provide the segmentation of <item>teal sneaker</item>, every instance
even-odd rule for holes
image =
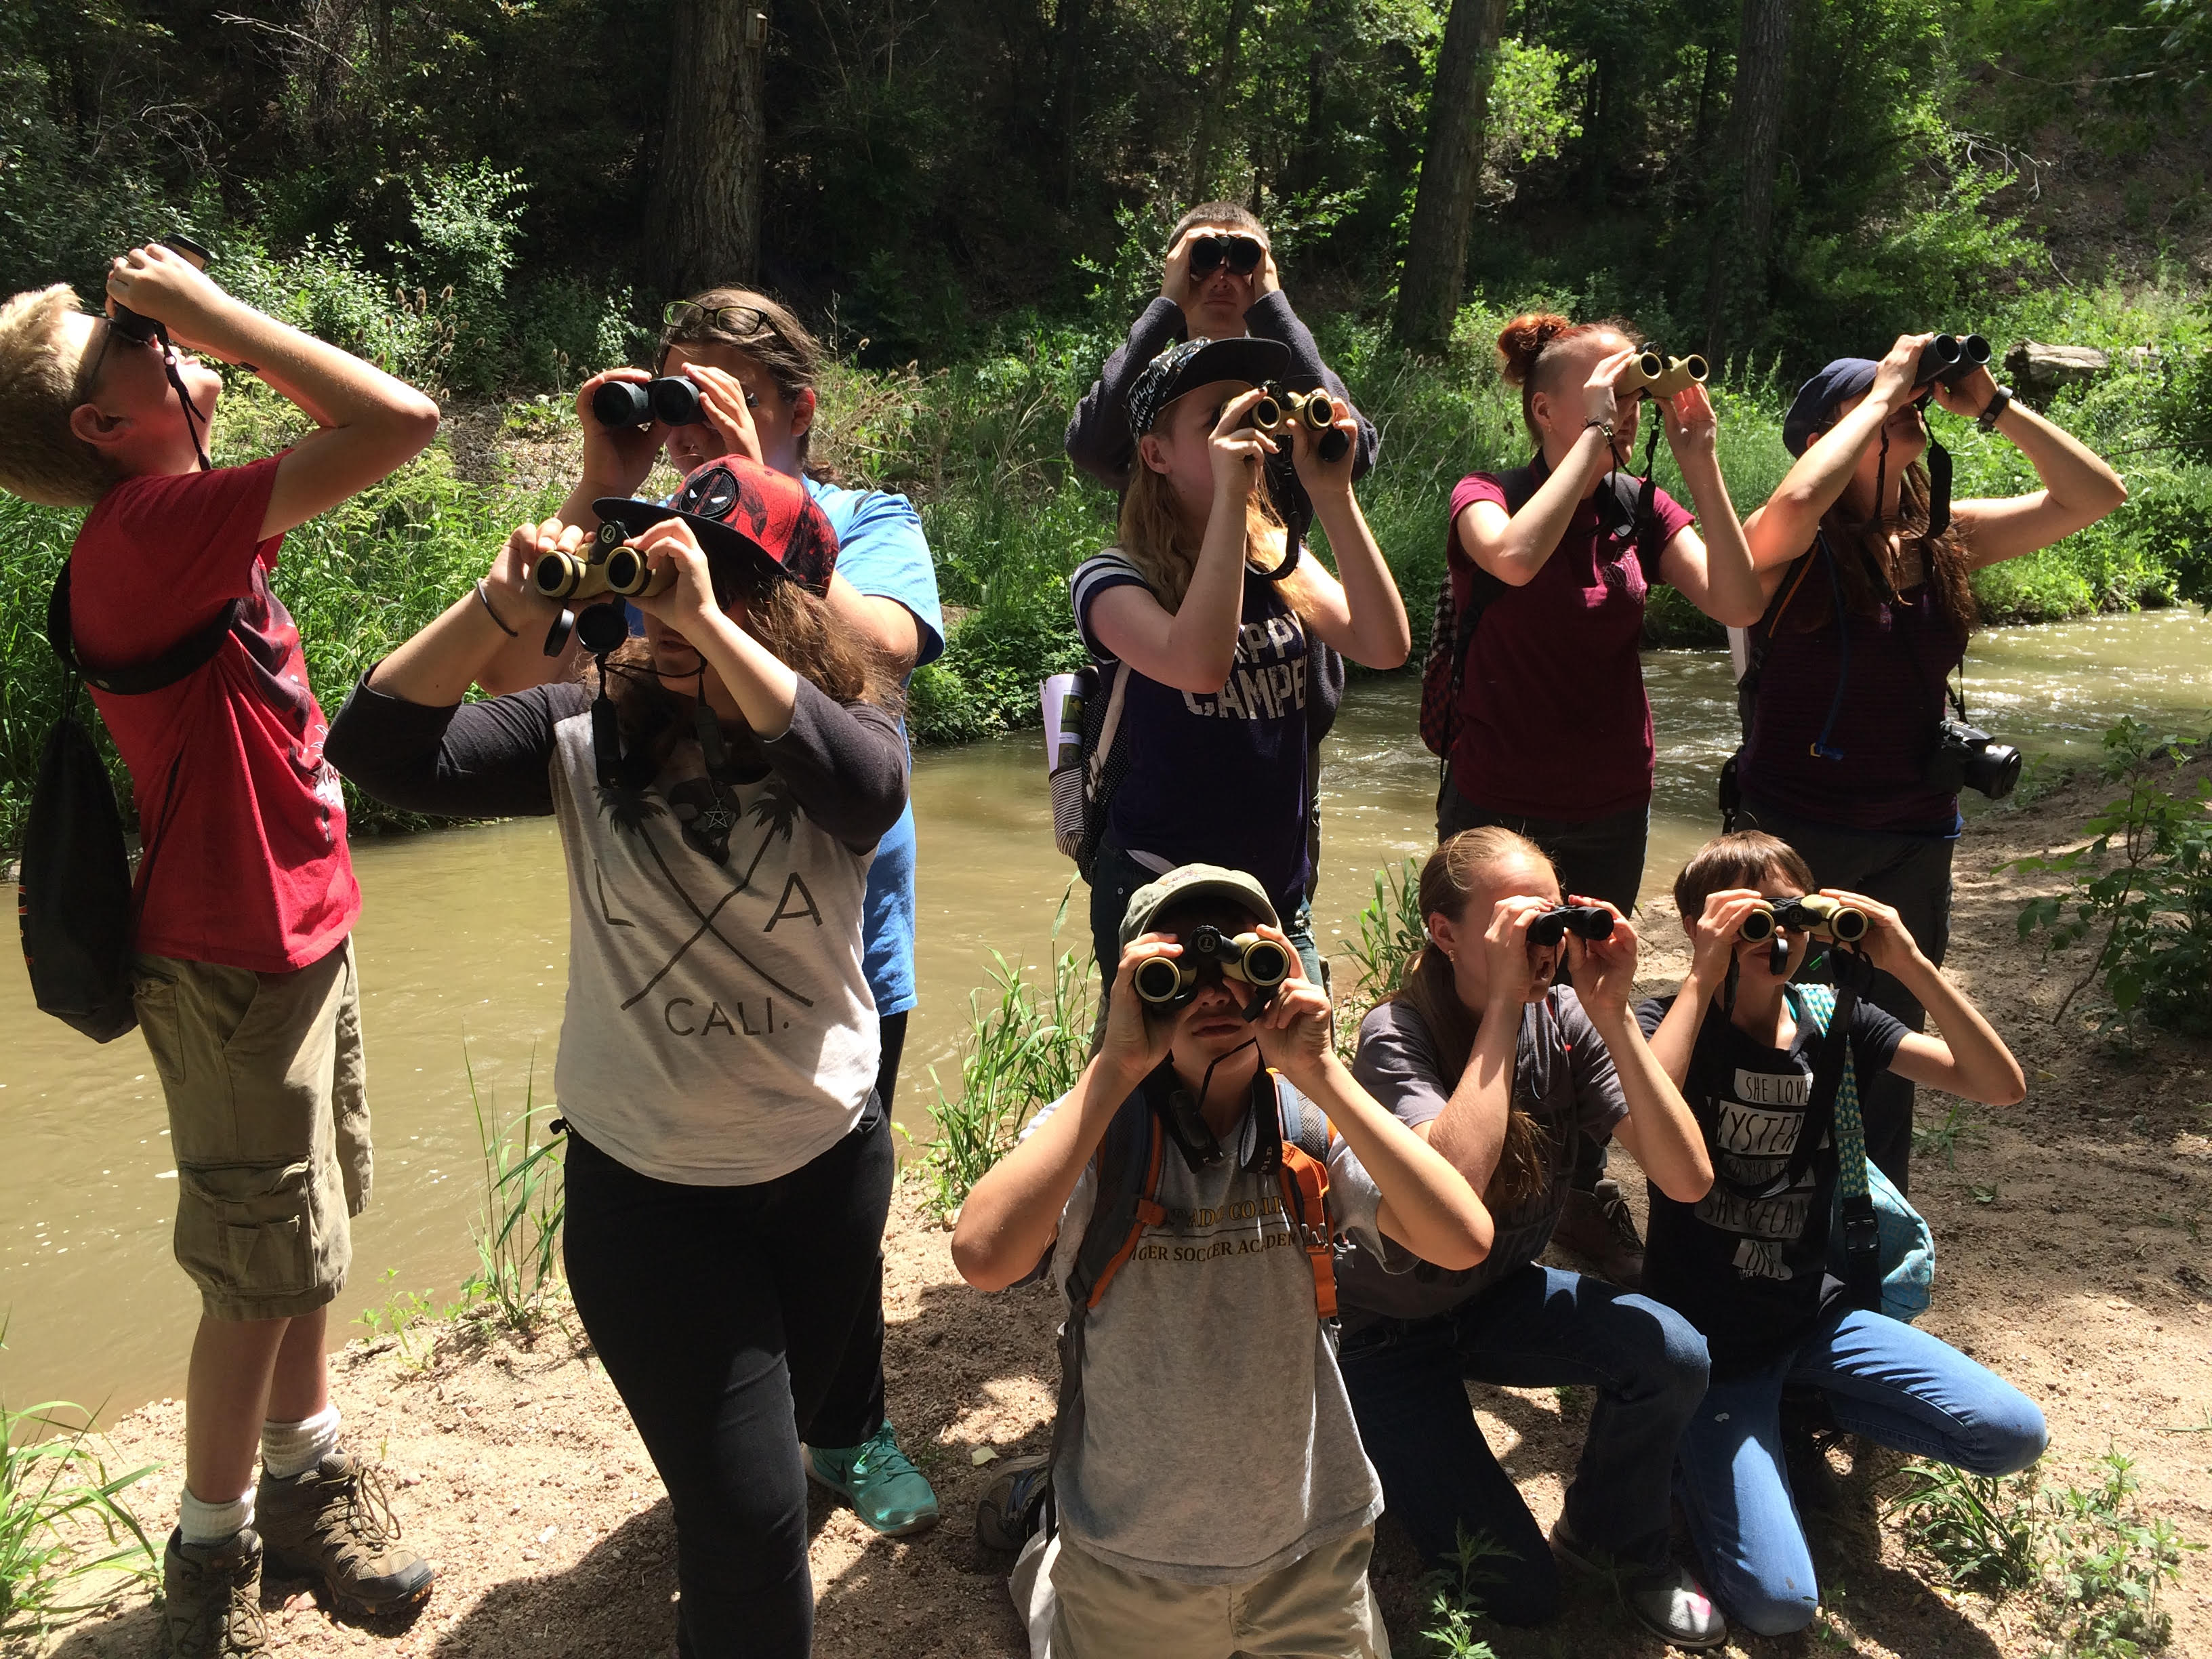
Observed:
[[[807,1474],[814,1481],[847,1498],[864,1522],[880,1534],[895,1537],[913,1534],[933,1528],[940,1517],[937,1497],[929,1482],[898,1446],[892,1425],[887,1419],[874,1437],[860,1446],[842,1449],[804,1448]]]

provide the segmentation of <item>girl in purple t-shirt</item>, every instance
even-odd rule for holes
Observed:
[[[1654,767],[1653,734],[1638,654],[1649,586],[1664,580],[1720,623],[1743,627],[1756,620],[1763,599],[1716,454],[1717,417],[1701,385],[1659,400],[1667,439],[1712,544],[1699,538],[1690,514],[1662,491],[1654,491],[1650,523],[1638,526],[1626,464],[1638,426],[1642,398],[1620,385],[1639,349],[1626,323],[1575,324],[1556,314],[1522,313],[1503,329],[1497,343],[1505,380],[1521,389],[1524,422],[1540,450],[1522,477],[1478,473],[1462,480],[1453,495],[1448,559],[1455,616],[1480,588],[1490,593],[1466,648],[1437,827],[1440,841],[1466,829],[1498,824],[1536,842],[1552,860],[1565,891],[1604,898],[1625,913],[1634,908],[1644,866]],[[1635,1232],[1616,1187],[1603,1180],[1604,1147],[1585,1138],[1579,1144],[1558,1238],[1616,1280],[1633,1286],[1641,1267]]]

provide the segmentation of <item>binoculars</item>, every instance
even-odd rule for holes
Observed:
[[[1864,911],[1831,897],[1814,894],[1777,905],[1765,905],[1747,914],[1740,928],[1740,937],[1753,943],[1768,940],[1781,928],[1804,933],[1810,937],[1848,944],[1861,941],[1870,929],[1870,919]]]
[[[1974,369],[1986,365],[1991,358],[1991,347],[1986,339],[1976,333],[1960,337],[1948,333],[1938,333],[1922,349],[1915,387],[1924,387],[1937,382],[1950,386]]]
[[[1246,1018],[1254,1016],[1273,991],[1290,976],[1294,961],[1285,946],[1252,933],[1228,935],[1211,925],[1201,925],[1182,941],[1183,954],[1177,957],[1152,957],[1137,964],[1132,983],[1140,1000],[1157,1009],[1175,1010],[1187,1006],[1195,997],[1203,969],[1217,969],[1223,978],[1251,986],[1258,995]]]
[[[1319,435],[1318,449],[1322,460],[1332,463],[1343,457],[1350,440],[1334,425],[1342,411],[1328,392],[1321,389],[1303,392],[1269,385],[1250,411],[1250,424],[1259,431],[1270,434],[1287,433],[1300,424]]]
[[[142,346],[161,332],[161,324],[118,303],[110,301],[109,322],[114,332]],[[171,233],[160,238],[160,245],[174,251],[199,270],[204,270],[212,257],[211,250],[193,239],[180,233]]]
[[[628,534],[619,525],[603,521],[589,546],[575,554],[556,551],[543,555],[532,569],[532,580],[543,595],[555,599],[586,599],[609,593],[626,599],[653,597],[673,585],[674,569],[665,564],[656,569],[641,550],[625,544]]]
[[[687,376],[659,377],[644,383],[629,380],[609,380],[593,391],[590,406],[595,421],[607,428],[636,427],[657,421],[672,427],[703,422],[705,418],[700,386]]]
[[[1615,918],[1611,911],[1598,906],[1564,905],[1540,913],[1529,926],[1527,936],[1529,944],[1547,946],[1560,943],[1569,932],[1587,941],[1606,940],[1613,932]]]
[[[1655,348],[1646,348],[1628,366],[1615,384],[1620,392],[1646,394],[1656,399],[1669,397],[1706,380],[1710,370],[1706,359],[1694,353],[1686,357],[1668,357]]]

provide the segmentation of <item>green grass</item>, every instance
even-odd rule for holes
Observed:
[[[471,1230],[479,1261],[478,1273],[463,1290],[464,1303],[481,1304],[509,1329],[527,1338],[550,1317],[550,1292],[556,1278],[565,1206],[563,1141],[550,1130],[557,1107],[534,1102],[534,1063],[520,1112],[502,1121],[495,1101],[479,1094],[471,1066],[468,1066],[468,1085],[478,1134],[483,1174],[483,1208]]]

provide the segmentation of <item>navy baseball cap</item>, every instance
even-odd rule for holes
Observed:
[[[1279,341],[1256,337],[1215,341],[1201,338],[1176,343],[1162,351],[1141,371],[1127,399],[1131,434],[1140,436],[1151,430],[1162,410],[1175,399],[1196,386],[1223,381],[1242,382],[1256,387],[1282,378],[1290,369],[1292,356],[1288,347]]]
[[[1793,457],[1801,457],[1813,438],[1829,425],[1831,414],[1838,404],[1867,392],[1873,384],[1880,365],[1873,360],[1854,357],[1836,359],[1827,364],[1801,387],[1786,416],[1783,433],[1785,447]]]

